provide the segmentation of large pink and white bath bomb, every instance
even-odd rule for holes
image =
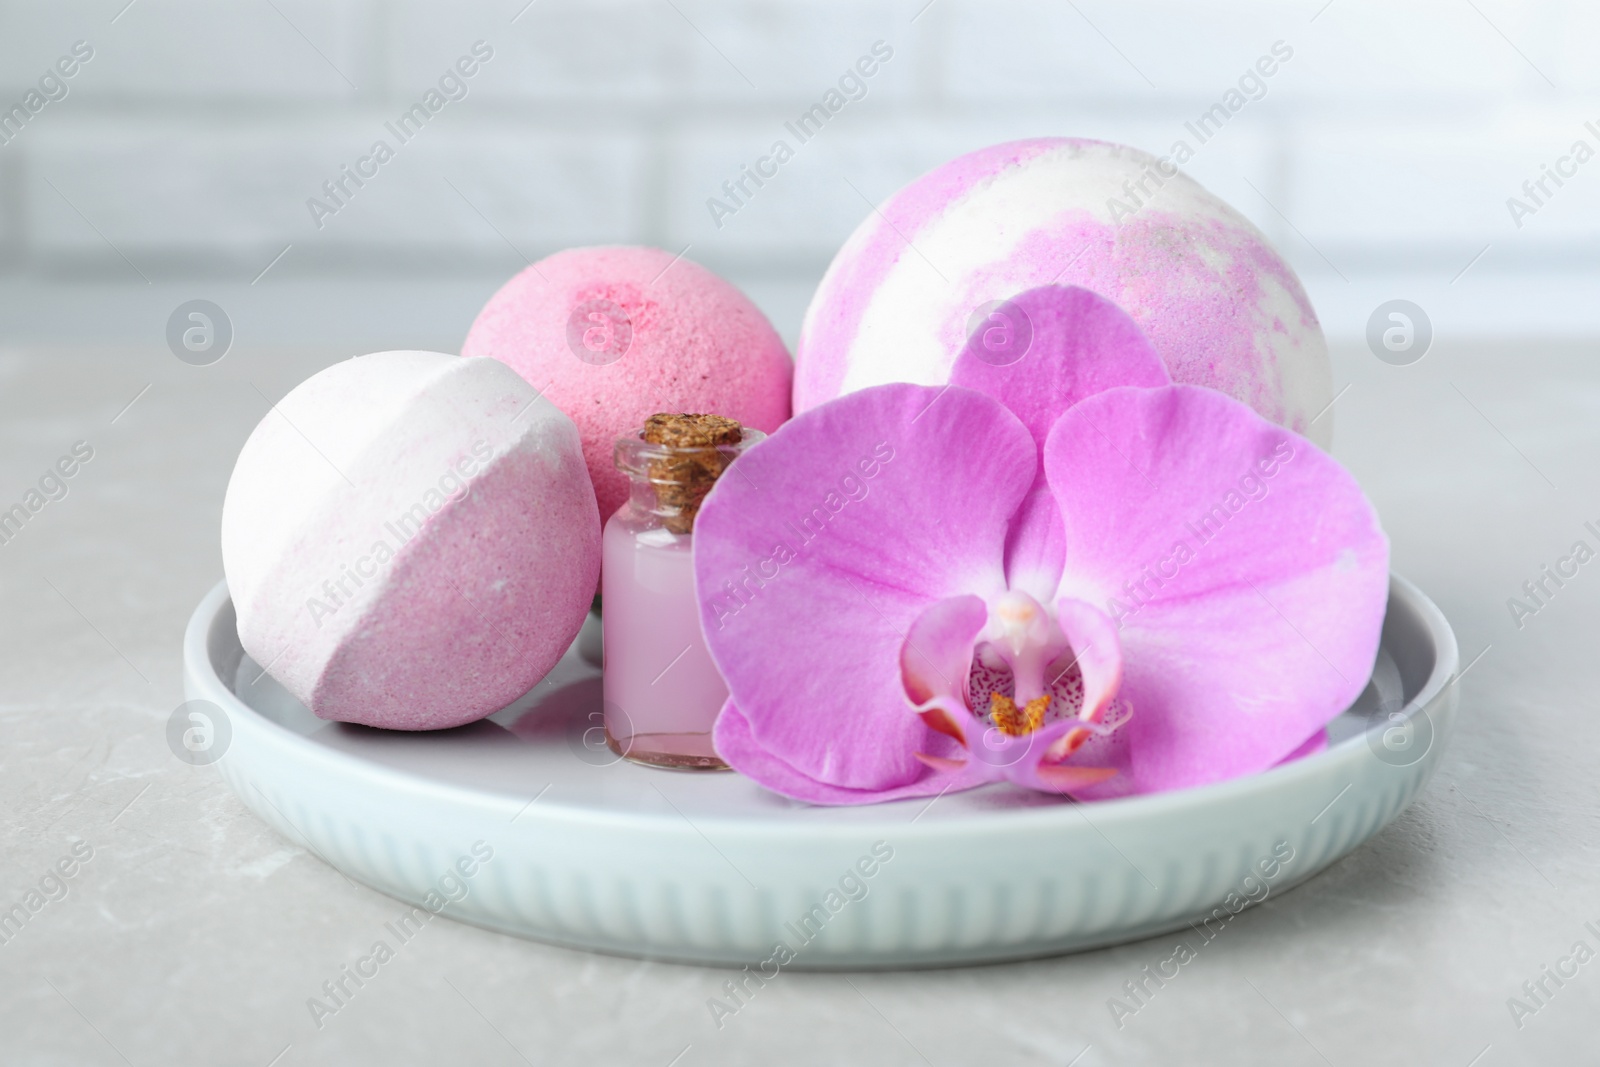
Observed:
[[[240,454],[227,490],[222,521],[223,561],[244,650],[320,718],[410,730],[445,728],[477,720],[509,704],[539,681],[567,649],[586,617],[599,572],[600,522],[574,424],[510,369],[498,362],[427,352],[387,352],[356,358],[327,368],[295,388],[262,419]]]
[[[862,223],[835,257],[807,311],[796,354],[795,410],[804,410],[841,394],[890,381],[944,384],[979,309],[1051,282],[1088,288],[1120,304],[1146,332],[1175,381],[1215,388],[1326,447],[1331,435],[1331,416],[1312,422],[1333,398],[1325,339],[1307,296],[1292,270],[1249,221],[1166,161],[1128,147],[1093,141],[1051,138],[996,145],[959,158],[910,183]]]
[[[789,417],[792,362],[784,345],[762,312],[738,289],[702,266],[660,250],[646,247],[592,247],[561,251],[523,270],[491,298],[474,323],[463,345],[464,356],[489,356],[507,363],[576,422],[603,519],[610,516],[627,498],[627,479],[613,467],[614,440],[659,412],[715,413],[769,433]]]

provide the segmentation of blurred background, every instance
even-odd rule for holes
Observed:
[[[1424,307],[1438,336],[1585,336],[1600,326],[1592,285],[1600,273],[1600,163],[1562,163],[1574,175],[1525,192],[1581,140],[1600,149],[1600,7],[1577,0],[1321,0],[1224,3],[977,0],[707,2],[703,0],[477,0],[431,3],[360,0],[76,0],[52,4],[0,2],[0,108],[0,167],[0,343],[162,343],[168,315],[188,299],[211,299],[232,319],[235,349],[312,344],[346,353],[396,346],[457,349],[478,307],[515,270],[559,248],[587,243],[645,243],[684,253],[744,286],[792,346],[806,302],[835,250],[873,205],[936,164],[988,143],[1036,135],[1076,135],[1124,142],[1161,154],[1180,138],[1199,148],[1185,169],[1256,222],[1302,273],[1330,337],[1358,338],[1380,302],[1405,297]],[[877,44],[893,54],[825,128],[802,145],[786,129]],[[732,214],[715,220],[707,202],[782,137],[796,156]],[[1223,99],[1274,45],[1292,56],[1239,94],[1245,102],[1203,146],[1184,127]],[[395,150],[362,184],[324,191],[382,138]],[[433,89],[442,105],[403,142],[388,129]],[[450,74],[475,45],[484,58],[469,78]]]

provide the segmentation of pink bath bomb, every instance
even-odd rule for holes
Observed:
[[[613,467],[614,440],[659,412],[696,412],[722,415],[769,433],[789,417],[792,363],[786,348],[762,312],[734,286],[698,264],[652,247],[575,248],[554,254],[519,273],[491,298],[472,326],[463,346],[463,356],[489,356],[507,363],[576,422],[603,521],[620,507],[628,495],[627,479]]]
[[[1332,400],[1331,371],[1322,330],[1297,276],[1249,221],[1173,166],[1132,148],[1094,141],[1051,138],[996,145],[956,159],[909,184],[864,220],[833,260],[806,314],[796,353],[794,410],[802,411],[844,393],[892,381],[942,385],[984,306],[1051,283],[1086,287],[1120,304],[1145,331],[1175,381],[1215,388],[1326,447],[1331,437],[1331,414],[1316,418]]]
[[[262,419],[240,453],[225,496],[222,524],[223,561],[244,650],[320,718],[408,731],[451,727],[477,720],[507,705],[538,683],[567,649],[586,617],[600,569],[600,521],[574,423],[501,362],[427,352],[387,352],[355,358],[325,369],[295,388]]]

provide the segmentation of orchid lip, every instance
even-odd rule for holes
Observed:
[[[930,605],[913,625],[902,652],[908,701],[930,729],[955,740],[965,757],[919,753],[917,757],[934,770],[976,772],[992,779],[1007,778],[1039,789],[1043,771],[1061,767],[1093,738],[1107,738],[1127,720],[1126,707],[1106,693],[1091,700],[1085,671],[1094,661],[1088,649],[1075,650],[1057,613],[1067,612],[1081,642],[1094,639],[1082,624],[1082,605],[1065,600],[1050,608],[1025,591],[1012,588],[987,598],[960,596]],[[1106,769],[1072,766],[1061,781]],[[1101,723],[1108,701],[1119,707],[1111,722]],[[1104,652],[1119,656],[1113,642]],[[917,669],[938,662],[938,670]]]

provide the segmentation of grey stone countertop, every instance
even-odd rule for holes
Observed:
[[[163,728],[181,696],[180,639],[188,614],[221,574],[217,532],[223,492],[236,452],[270,403],[312,371],[351,352],[237,351],[210,368],[182,365],[164,350],[0,350],[0,504],[10,506],[80,440],[94,456],[0,553],[0,907],[22,900],[60,867],[73,873],[0,949],[0,1062],[10,1064],[637,1064],[654,1067],[718,1064],[1442,1064],[1456,1067],[1593,1062],[1600,996],[1600,746],[1600,561],[1588,562],[1533,614],[1515,621],[1506,602],[1581,539],[1600,547],[1585,521],[1600,522],[1600,355],[1595,344],[1463,343],[1440,338],[1420,364],[1394,368],[1355,348],[1335,352],[1337,452],[1376,501],[1393,542],[1395,567],[1436,600],[1456,627],[1463,654],[1462,724],[1430,786],[1389,828],[1318,877],[1245,913],[1131,1017],[1115,1021],[1106,1003],[1143,967],[1171,955],[1176,935],[1065,957],[1002,966],[854,975],[787,973],[718,1030],[706,1008],[726,973],[552,948],[448,921],[431,925],[345,1009],[318,1029],[305,1002],[395,912],[395,902],[346,879],[254,818],[211,769],[185,766],[168,751]],[[1544,983],[1535,1002],[1523,982]]]

